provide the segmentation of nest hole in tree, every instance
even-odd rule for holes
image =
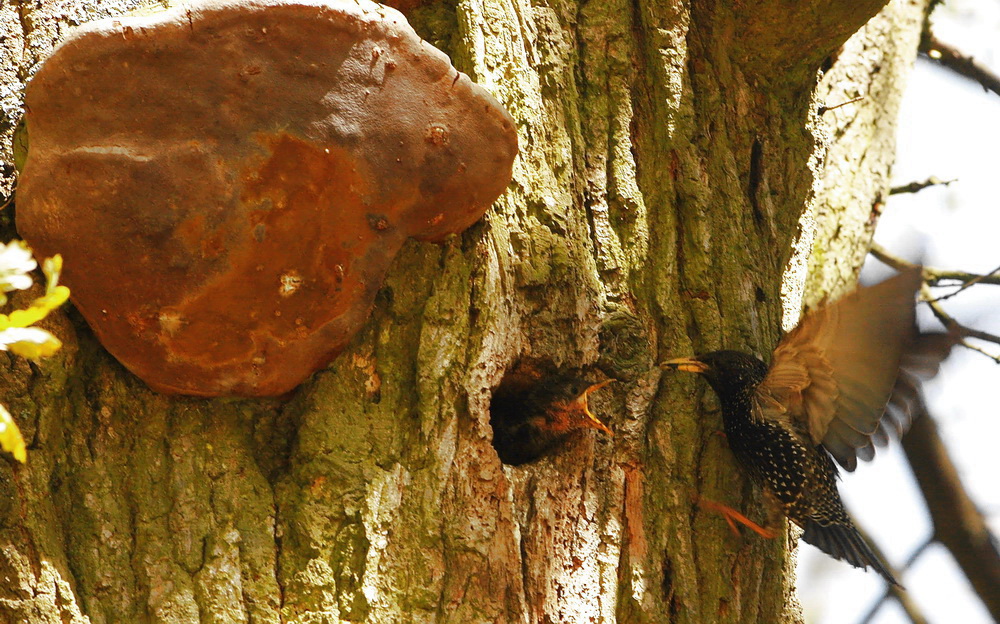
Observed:
[[[583,369],[559,369],[550,362],[533,360],[519,362],[504,377],[494,392],[490,405],[490,423],[493,430],[493,445],[503,463],[516,466],[530,463],[556,452],[577,435],[591,428],[609,430],[605,426],[586,417],[579,407],[587,404],[585,400],[580,404],[580,397],[589,394],[589,388],[598,389],[602,384],[591,379]]]

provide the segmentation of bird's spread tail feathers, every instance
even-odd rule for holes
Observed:
[[[871,566],[892,585],[900,586],[886,566],[872,550],[854,526],[839,524],[822,525],[814,521],[809,521],[806,525],[802,539],[835,558],[845,561],[856,567],[866,569]]]

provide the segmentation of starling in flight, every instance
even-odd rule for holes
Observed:
[[[592,383],[571,375],[560,375],[541,380],[526,387],[503,391],[499,389],[491,403],[491,423],[494,434],[493,444],[502,462],[511,465],[520,465],[537,459],[555,448],[573,433],[589,428],[601,430],[611,435],[612,431],[589,410],[588,396],[612,381]]]
[[[863,288],[804,317],[796,328],[781,340],[772,355],[770,367],[754,355],[728,350],[664,362],[661,366],[703,375],[720,399],[727,442],[741,465],[764,491],[767,502],[805,530],[802,539],[834,557],[861,568],[871,566],[891,584],[899,585],[855,528],[838,494],[836,462],[849,471],[854,471],[858,458],[868,461],[874,457],[873,443],[884,446],[891,426],[901,435],[922,403],[917,375],[934,372],[955,341],[943,334],[918,334],[915,328],[915,294],[921,283],[921,271],[917,267],[870,288]],[[729,508],[712,504],[730,518],[741,521],[763,535],[774,536]]]

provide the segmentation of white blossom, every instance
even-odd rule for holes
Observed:
[[[13,241],[5,245],[0,242],[0,305],[5,304],[7,299],[2,293],[30,288],[33,282],[29,272],[36,268],[37,264],[32,256],[30,248],[22,241]]]

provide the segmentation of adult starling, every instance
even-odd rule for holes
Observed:
[[[798,326],[781,340],[773,353],[770,367],[753,355],[729,350],[667,361],[662,366],[703,375],[719,397],[727,440],[737,459],[764,492],[766,500],[804,530],[803,539],[832,556],[861,568],[874,567],[890,584],[899,585],[852,524],[838,493],[834,460],[848,471],[854,471],[858,458],[869,461],[874,455],[873,443],[882,446],[888,441],[887,428],[892,425],[901,435],[922,403],[914,373],[934,372],[955,341],[941,334],[916,334],[914,296],[922,281],[919,267],[900,274],[876,286],[861,289],[804,317]],[[721,509],[730,518],[753,525],[732,509]],[[765,536],[769,531],[751,526]]]
[[[499,388],[491,403],[491,423],[494,435],[493,443],[502,462],[512,465],[520,465],[537,459],[553,450],[573,433],[590,428],[612,434],[611,430],[589,410],[588,396],[613,380],[595,383],[570,375],[560,375],[539,380],[527,387]]]

